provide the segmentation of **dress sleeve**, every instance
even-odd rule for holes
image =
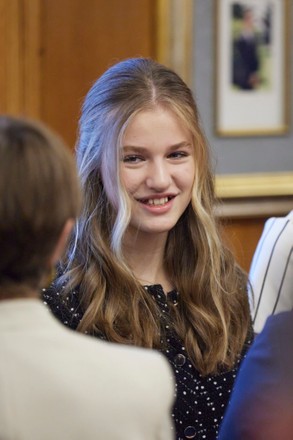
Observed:
[[[82,318],[83,314],[79,300],[78,289],[72,290],[69,294],[65,295],[64,292],[64,286],[57,283],[56,279],[49,287],[42,290],[42,294],[44,303],[48,306],[56,318],[65,325],[75,330],[77,329],[78,325]]]

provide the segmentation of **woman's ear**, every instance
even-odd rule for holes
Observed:
[[[65,224],[60,235],[54,250],[49,260],[50,264],[50,265],[55,266],[55,264],[59,261],[62,256],[64,251],[70,234],[74,225],[75,221],[72,219],[68,219]]]

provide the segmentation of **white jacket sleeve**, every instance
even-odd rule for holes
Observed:
[[[285,217],[275,218],[271,218],[267,221],[253,257],[249,275],[252,291],[250,289],[251,309],[255,332],[259,333],[262,329],[268,316],[282,311],[286,311],[293,308],[293,258],[292,254],[293,244],[293,210]]]

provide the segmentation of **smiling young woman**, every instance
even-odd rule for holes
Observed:
[[[164,248],[168,233],[176,224],[190,202],[195,173],[194,156],[194,151],[190,132],[184,128],[174,113],[163,107],[157,106],[153,109],[142,111],[135,115],[127,127],[123,136],[122,159],[120,163],[120,173],[122,184],[130,198],[131,208],[131,217],[129,226],[135,236],[135,240],[139,248],[138,242],[140,234],[148,233],[148,240],[153,239],[158,240],[157,233],[161,231],[162,248]]]
[[[196,105],[190,89],[175,72],[149,59],[137,58],[123,61],[113,66],[99,78],[88,93],[83,104],[77,150],[77,162],[84,195],[84,206],[66,257],[60,266],[60,276],[44,294],[44,298],[58,318],[70,327],[110,341],[157,349],[165,355],[172,366],[176,382],[176,400],[173,412],[177,439],[192,438],[214,440],[226,407],[238,368],[250,342],[252,331],[246,287],[247,277],[237,265],[232,255],[222,244],[214,213],[215,200],[208,145],[203,134]]]

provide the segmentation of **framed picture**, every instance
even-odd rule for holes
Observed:
[[[192,87],[196,75],[197,67],[193,65],[196,34],[194,20],[199,8],[199,4],[206,6],[207,0],[157,0],[157,60],[172,68]],[[292,210],[293,182],[293,171],[252,173],[248,171],[244,174],[216,174],[216,190],[217,196],[225,201],[225,203],[235,200],[264,197],[268,199],[279,196],[281,200],[289,196]],[[289,0],[254,0],[249,2],[250,5],[271,3],[274,12],[272,38],[277,42],[275,32],[279,32],[278,45],[284,44],[285,48],[281,47],[282,54],[282,69],[278,74],[282,79],[284,89],[278,88],[278,96],[281,101],[278,113],[281,121],[275,122],[276,127],[273,128],[274,134],[283,134],[288,128],[288,110],[289,102],[284,94],[288,91],[289,72],[285,55],[288,50],[286,35],[288,28],[288,23],[286,19],[286,13],[289,21]],[[226,12],[224,23],[231,22],[228,5],[243,3],[248,4],[248,1],[214,0],[212,9],[213,13],[209,17],[209,28],[206,32],[212,32],[214,28],[214,19],[219,20],[220,12]],[[251,139],[246,139],[245,142],[255,142],[254,134],[272,134],[272,127],[266,126],[263,132],[258,128],[253,130],[249,126],[244,135],[251,134]],[[220,48],[211,51],[217,53],[217,68],[213,70],[219,71],[218,60]],[[208,78],[217,79],[217,75],[212,73]],[[243,134],[243,129],[236,130],[238,135]],[[229,132],[232,137],[232,131],[229,123]],[[235,140],[236,143],[244,140],[241,138]],[[216,46],[218,39],[212,39]],[[203,56],[209,56],[209,53],[203,52]],[[280,29],[281,21],[285,29]],[[220,23],[218,23],[216,31],[220,29]],[[214,89],[214,83],[208,86]],[[206,27],[207,22],[201,19]],[[276,30],[276,19],[279,24]],[[213,121],[211,116],[211,132]],[[290,134],[287,140],[290,144]],[[223,140],[219,137],[213,140]],[[216,98],[216,93],[211,95]],[[271,200],[267,204],[271,206]],[[229,41],[228,35],[225,40]],[[200,36],[198,40],[201,45]],[[275,42],[273,48],[277,47]],[[213,62],[210,69],[214,67]],[[279,67],[275,65],[275,69]]]
[[[280,135],[286,133],[289,128],[289,105],[288,94],[289,72],[288,58],[289,48],[289,26],[288,22],[289,10],[289,0],[216,0],[216,39],[215,43],[216,57],[215,74],[216,96],[216,135],[221,136],[239,136]]]

